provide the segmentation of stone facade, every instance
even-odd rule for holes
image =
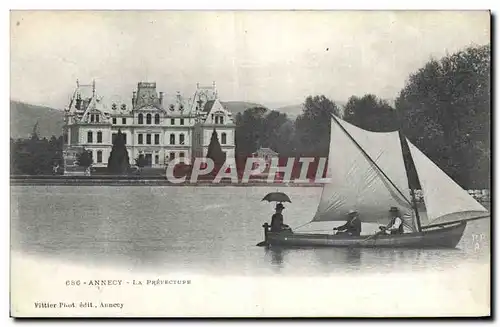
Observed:
[[[183,158],[184,163],[191,164],[196,157],[205,157],[214,127],[217,132],[222,149],[228,158],[234,158],[235,140],[235,127],[231,113],[225,109],[219,100],[215,84],[208,87],[197,86],[193,96],[188,98],[181,96],[178,92],[169,97],[163,92],[157,93],[155,82],[139,82],[132,96],[130,105],[114,103],[108,104],[96,92],[95,82],[91,85],[82,85],[77,82],[77,86],[65,111],[65,150],[67,167],[71,166],[75,151],[83,149],[92,151],[94,162],[93,167],[106,167],[111,150],[113,139],[120,129],[125,136],[131,165],[135,164],[135,160],[141,154],[145,156],[149,166],[164,169],[173,158]]]

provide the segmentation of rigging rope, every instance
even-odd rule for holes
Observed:
[[[312,221],[310,221],[297,227],[293,228],[293,230],[296,230],[307,225],[312,223]]]

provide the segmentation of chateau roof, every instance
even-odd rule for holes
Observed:
[[[212,108],[215,101],[216,100],[210,100],[206,102],[203,109],[203,112],[208,113],[210,112]]]

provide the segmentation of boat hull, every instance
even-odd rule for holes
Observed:
[[[392,235],[383,235],[372,236],[368,235],[356,236],[325,234],[294,233],[290,231],[276,232],[265,231],[265,241],[260,244],[266,246],[295,247],[357,247],[376,248],[380,247],[393,248],[455,248],[460,240],[467,224],[463,222],[456,225],[449,226],[421,232]]]

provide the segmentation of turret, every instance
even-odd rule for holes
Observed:
[[[136,101],[137,92],[135,90],[133,93],[132,102],[132,106],[135,107]]]
[[[164,92],[159,92],[159,104],[162,105],[163,103]]]

